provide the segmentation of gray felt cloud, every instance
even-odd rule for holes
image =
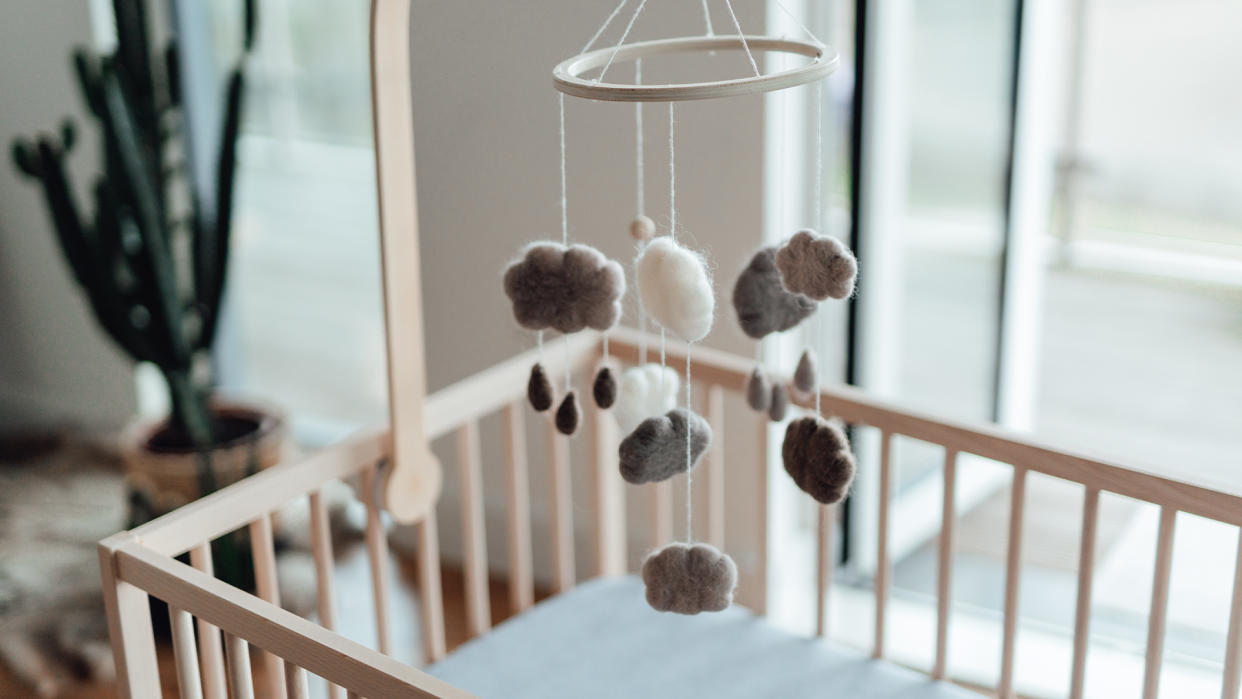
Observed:
[[[852,252],[841,242],[829,236],[822,236],[810,230],[802,230],[797,233],[776,252],[775,263],[780,273],[783,286],[789,292],[802,294],[818,301],[829,298],[842,299],[849,297],[853,293],[857,270],[857,262]]]
[[[785,469],[799,487],[822,504],[833,504],[844,498],[855,475],[855,461],[844,431],[838,425],[816,416],[808,416],[793,420],[788,425],[782,447],[782,456]]]
[[[811,298],[787,291],[782,284],[781,274],[776,265],[777,247],[767,247],[757,251],[747,266],[739,275],[734,285],[732,301],[741,329],[750,337],[759,339],[773,332],[784,331],[794,327],[814,312],[816,304]]]
[[[589,246],[576,244],[567,248],[559,243],[538,242],[525,247],[522,258],[511,263],[505,273],[503,282],[506,294],[512,302],[515,318],[520,325],[531,330],[555,329],[563,333],[576,332],[588,327],[605,331],[617,323],[622,313],[621,300],[626,288],[624,273],[619,263],[607,259],[601,252]]]
[[[631,484],[638,484],[662,481],[687,470],[686,452],[687,444],[687,429],[690,433],[691,469],[695,466],[710,444],[712,437],[711,425],[702,417],[679,407],[664,415],[646,419],[629,435],[619,445],[620,472],[623,478]]]
[[[645,584],[647,601],[655,610],[691,615],[707,611],[720,611],[730,607],[737,581],[737,567],[728,555],[707,544],[693,544],[673,543],[649,555],[643,563],[642,577]]]

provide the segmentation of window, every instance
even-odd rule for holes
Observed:
[[[1242,409],[1242,173],[1235,172],[1242,147],[1233,125],[1242,119],[1242,93],[1227,71],[1242,60],[1226,29],[1242,18],[1229,2],[1073,0],[1067,12],[1051,13],[1043,3],[933,2],[786,4],[842,53],[842,68],[831,78],[824,118],[831,234],[849,230],[851,108],[860,63],[854,44],[857,12],[867,11],[861,161],[860,295],[853,324],[843,312],[827,317],[817,343],[840,377],[937,415],[1002,423],[1063,445],[1211,484],[1236,483]],[[1017,681],[1024,693],[1061,695],[1069,667],[1083,489],[1033,475],[1027,483]],[[1087,693],[1139,692],[1158,513],[1155,507],[1106,494],[1101,503]],[[1010,470],[978,459],[959,461],[952,643],[987,649],[974,669],[967,654],[950,652],[951,669],[961,677],[993,683],[999,649]],[[1163,689],[1185,696],[1217,693],[1236,535],[1229,527],[1182,515],[1178,519]],[[923,666],[930,662],[934,625],[935,545],[940,515],[942,451],[912,440],[897,439],[890,551],[895,552],[893,619],[909,642],[891,649],[896,657]],[[855,496],[845,509],[842,581],[869,587],[874,568],[877,436],[861,429],[854,439],[862,464]],[[811,176],[795,156],[815,134],[801,123],[810,109],[768,102],[770,159],[769,178]],[[844,590],[832,610],[835,636],[869,628],[867,597]],[[799,511],[782,565],[807,558],[815,519],[808,504],[789,497]],[[1136,71],[1133,59],[1157,45],[1166,59],[1154,71]],[[792,337],[778,353],[791,367],[805,339]],[[788,617],[806,626],[810,599],[806,592]],[[778,31],[792,32],[779,9],[768,12]],[[789,203],[768,197],[769,210]],[[799,584],[813,579],[809,563]]]

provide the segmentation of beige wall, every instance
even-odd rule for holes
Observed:
[[[61,256],[39,187],[16,172],[8,152],[13,136],[55,129],[63,116],[73,116],[79,125],[79,142],[70,159],[70,176],[82,193],[98,163],[97,139],[85,118],[70,66],[71,46],[88,43],[91,37],[87,3],[58,1],[10,8],[0,26],[0,92],[5,102],[0,114],[0,139],[3,143],[3,162],[0,166],[0,433],[35,424],[73,423],[91,428],[118,427],[132,414],[134,406],[132,373],[128,362],[101,333]]]
[[[551,67],[583,47],[613,3],[443,1],[415,3],[413,22],[416,138],[429,374],[432,391],[534,345],[534,335],[517,327],[498,281],[505,264],[526,241],[560,237],[557,94],[551,86]],[[716,275],[717,321],[705,344],[750,355],[755,345],[738,330],[729,299],[733,278],[761,239],[762,99],[752,97],[678,105],[678,220],[695,245],[708,252]],[[567,100],[570,237],[600,247],[606,254],[629,265],[634,251],[627,229],[635,211],[633,106]],[[745,572],[755,564],[754,489],[757,424],[736,399],[731,405],[728,545]],[[667,223],[667,111],[665,105],[649,105],[647,109],[647,210],[658,223]],[[496,420],[483,423],[487,469],[484,485],[490,513],[489,552],[494,563],[504,563],[503,491]],[[703,32],[699,3],[651,3],[633,31],[641,38]],[[585,545],[592,514],[587,465],[589,439],[575,439],[574,477],[580,575],[591,571]],[[439,519],[447,553],[457,551],[456,473],[451,446],[445,444],[446,496]],[[536,559],[547,561],[543,523],[546,486],[541,458],[531,460],[536,526]],[[648,489],[627,488],[637,543],[643,541]],[[762,3],[737,3],[744,27],[762,30]],[[540,449],[544,429],[528,412],[532,449]],[[631,295],[624,322],[634,324],[636,315]],[[633,75],[628,64],[618,71],[619,78]],[[677,514],[677,533],[681,536],[683,515]],[[632,563],[642,552],[631,547]]]

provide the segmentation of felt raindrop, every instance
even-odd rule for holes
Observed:
[[[737,569],[733,560],[726,554],[707,544],[672,543],[649,555],[643,562],[642,577],[646,587],[646,598],[652,608],[660,611],[691,615],[709,611],[722,611],[730,606],[737,583]]]
[[[817,416],[807,416],[791,421],[787,428],[782,447],[782,458],[785,470],[799,487],[821,503],[831,504],[841,501],[846,495],[855,475],[856,466],[846,435],[839,425]]]
[[[621,475],[628,483],[637,484],[662,481],[695,467],[712,441],[712,430],[707,420],[697,414],[678,407],[665,415],[651,418],[644,421],[622,441],[619,447],[619,462]],[[687,459],[687,447],[691,451]]]
[[[705,261],[699,254],[682,246],[667,236],[655,238],[643,248],[636,261],[636,282],[643,307],[647,313],[663,327],[688,342],[695,342],[706,336],[712,325],[714,310],[714,297]]]
[[[788,292],[782,284],[781,274],[776,265],[777,247],[765,247],[756,252],[747,266],[738,276],[733,289],[732,302],[741,328],[745,334],[752,338],[759,339],[771,333],[790,330],[815,312],[816,302],[805,296]]]
[[[617,397],[617,385],[610,368],[606,366],[600,369],[597,374],[593,384],[592,391],[593,397],[597,406],[602,409],[607,409],[613,406]]]
[[[533,409],[539,412],[545,411],[552,407],[554,400],[554,389],[542,365],[536,362],[532,367],[527,387],[527,397]]]
[[[773,383],[771,391],[771,397],[768,409],[769,418],[775,422],[783,421],[786,416],[788,408],[788,397],[785,387],[779,383]]]
[[[760,367],[756,367],[749,376],[746,388],[746,399],[750,408],[758,412],[767,411],[771,403],[772,393],[771,383]]]
[[[622,373],[617,390],[617,396],[611,412],[617,421],[622,434],[628,435],[642,422],[648,418],[663,415],[675,407],[680,380],[676,371],[656,363],[650,363],[627,369]]]
[[[814,353],[808,349],[803,352],[796,367],[793,379],[793,386],[800,396],[811,396],[817,391],[819,383],[817,362]]]
[[[784,288],[791,293],[804,295],[820,302],[829,298],[844,299],[853,294],[858,265],[853,254],[844,244],[832,237],[820,235],[814,231],[806,229],[798,232],[777,251],[775,260]]]
[[[565,396],[555,414],[555,424],[558,431],[567,436],[573,435],[579,426],[581,413],[575,392],[571,390]]]

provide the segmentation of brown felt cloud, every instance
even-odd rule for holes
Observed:
[[[742,329],[748,336],[758,339],[774,332],[784,331],[794,327],[814,312],[816,304],[812,299],[787,291],[782,284],[781,274],[776,265],[777,247],[768,247],[757,251],[745,269],[739,274],[733,289],[732,302]]]
[[[555,415],[555,424],[559,432],[567,436],[574,434],[579,426],[581,413],[575,392],[570,391],[565,396]]]
[[[687,429],[690,435],[690,468],[695,466],[712,441],[712,431],[710,425],[703,417],[678,407],[664,415],[646,419],[622,441],[619,447],[620,473],[627,482],[634,484],[662,481],[687,470],[686,450],[687,446]]]
[[[769,417],[773,422],[778,422],[784,419],[787,413],[789,401],[785,387],[779,383],[772,383],[771,396],[768,408]]]
[[[511,263],[504,274],[504,288],[513,305],[514,316],[520,325],[531,330],[555,329],[563,333],[576,332],[588,327],[605,331],[617,323],[622,313],[621,300],[626,288],[623,270],[617,262],[609,260],[597,249],[584,245],[565,246],[552,242],[538,242],[525,247],[521,259]]]
[[[726,554],[707,544],[693,544],[673,543],[649,555],[643,563],[642,574],[648,603],[656,610],[691,615],[709,611],[720,611],[730,607],[737,582],[737,568],[732,559]]]
[[[791,293],[802,294],[819,302],[828,298],[843,299],[853,294],[858,263],[851,251],[839,241],[829,236],[822,236],[810,230],[802,230],[797,233],[778,250],[775,260],[784,288]]]
[[[537,411],[542,412],[548,410],[554,403],[554,390],[548,377],[541,364],[536,363],[532,368],[527,388],[527,396],[532,407]]]
[[[817,416],[808,416],[795,419],[788,425],[782,447],[782,457],[785,469],[799,487],[821,503],[832,504],[841,501],[846,495],[855,475],[855,461],[844,431],[837,425]]]
[[[751,373],[747,382],[746,397],[748,405],[757,412],[763,412],[769,409],[772,395],[771,383],[760,367],[756,367]]]

